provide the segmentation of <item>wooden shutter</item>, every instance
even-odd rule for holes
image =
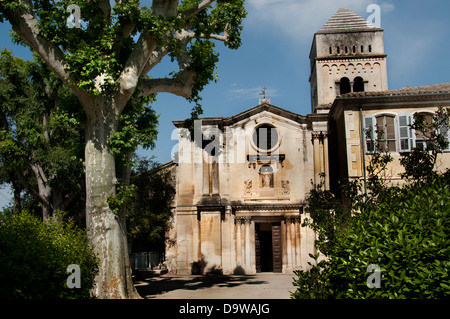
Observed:
[[[450,151],[450,130],[449,126],[445,125],[439,129],[439,133],[443,135],[447,139],[448,143],[446,148],[443,149],[443,151]]]
[[[412,116],[409,114],[404,113],[406,114],[402,114],[398,115],[399,147],[399,151],[402,152],[410,152],[412,148],[412,136],[413,138],[412,130],[410,126],[412,123]]]
[[[369,153],[373,153],[375,150],[375,119],[373,116],[369,115],[364,115],[363,119],[364,121],[364,136],[366,152]]]

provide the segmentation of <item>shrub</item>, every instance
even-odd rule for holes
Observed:
[[[9,216],[3,216],[0,221],[0,298],[90,298],[89,292],[93,284],[97,269],[97,260],[89,245],[88,239],[84,230],[77,228],[71,221],[63,222],[59,219],[55,219],[45,222],[26,212]],[[80,268],[81,287],[68,289],[66,281],[71,274],[66,272],[67,267],[72,264],[77,264]]]
[[[388,189],[379,196],[376,203],[369,204],[353,218],[351,225],[342,236],[338,238],[327,260],[313,266],[311,271],[298,271],[294,285],[298,287],[292,298],[450,298],[450,281],[449,277],[450,261],[449,219],[450,207],[450,185],[447,174],[426,182],[419,182],[401,189],[393,188]],[[381,270],[381,287],[370,289],[367,285],[367,279],[371,273],[366,272],[370,264],[377,264]]]

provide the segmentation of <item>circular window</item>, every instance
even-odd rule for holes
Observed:
[[[272,150],[277,144],[279,139],[277,129],[271,125],[267,124],[264,124],[255,129],[255,130],[253,134],[253,142],[256,147],[261,150],[266,151]]]

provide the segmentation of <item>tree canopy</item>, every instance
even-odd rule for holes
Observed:
[[[130,151],[137,143],[126,141],[129,134],[123,127],[130,118],[139,125],[139,117],[146,122],[150,110],[142,106],[156,93],[165,92],[181,96],[195,103],[192,112],[193,119],[201,113],[200,91],[217,76],[213,73],[219,56],[215,49],[215,41],[223,42],[229,49],[237,49],[241,43],[242,21],[246,15],[244,0],[153,0],[150,7],[141,5],[140,1],[74,0],[22,0],[14,1],[0,0],[0,21],[7,20],[11,23],[16,41],[29,46],[73,93],[78,99],[86,116],[84,121],[85,149],[86,220],[89,236],[100,263],[94,294],[103,298],[136,297],[136,292],[132,284],[127,250],[125,221],[119,218],[108,205],[108,199],[115,196],[118,183],[129,179],[130,170],[117,170],[116,156],[119,161],[130,159],[130,154],[121,159],[117,157],[118,149]],[[150,73],[166,56],[178,66],[166,77],[152,78]],[[154,134],[151,130],[142,135],[135,134],[139,142],[151,144],[147,133]],[[74,16],[80,23],[68,23]]]

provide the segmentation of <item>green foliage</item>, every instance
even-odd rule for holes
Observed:
[[[316,245],[322,254],[327,255],[334,245],[337,239],[348,225],[351,213],[355,208],[344,206],[341,202],[331,191],[323,190],[324,182],[324,175],[322,175],[322,182],[312,188],[307,199],[308,205],[305,211],[310,214],[310,218],[305,218],[302,224],[303,227],[310,227],[317,235]],[[347,202],[352,203],[357,196],[358,191],[358,187],[357,183],[348,182],[345,188],[346,192]]]
[[[448,174],[425,183],[419,183],[400,189],[392,189],[380,196],[376,204],[370,203],[360,214],[356,214],[344,236],[338,238],[329,259],[313,266],[311,272],[297,271],[298,278],[295,282],[299,289],[292,295],[295,298],[450,298],[450,281],[449,277],[450,263],[450,241],[448,235],[450,223],[449,218],[450,182]],[[368,288],[366,281],[369,275],[366,271],[369,264],[377,264],[381,269],[381,288]],[[312,281],[318,281],[314,286],[306,284]]]
[[[12,299],[19,298],[31,299],[53,298],[90,298],[89,292],[93,284],[97,269],[97,259],[90,248],[85,231],[78,228],[70,220],[66,222],[61,221],[62,217],[53,219],[45,223],[26,212],[7,216],[3,215],[0,220],[0,298]],[[78,264],[81,271],[81,287],[69,289],[66,284],[67,278],[71,275],[65,271],[70,264]]]
[[[441,175],[434,171],[437,156],[447,145],[446,137],[449,117],[449,110],[440,108],[431,123],[426,123],[416,116],[415,129],[425,131],[427,149],[416,149],[401,160],[406,170],[404,177],[410,177],[409,183],[402,188],[388,186],[385,177],[387,166],[393,159],[388,153],[376,152],[370,155],[370,162],[367,168],[368,174],[366,189],[368,193],[359,195],[359,184],[350,182],[345,188],[347,203],[339,201],[328,191],[323,191],[320,185],[312,190],[308,200],[311,217],[305,224],[315,230],[318,235],[316,246],[326,258],[319,261],[319,255],[310,255],[314,260],[310,265],[311,269],[307,271],[296,271],[297,278],[293,281],[297,289],[292,294],[292,298],[421,298],[450,298],[450,281],[449,277],[450,263],[449,217],[450,209],[450,170]],[[367,272],[368,266],[374,264],[381,268],[381,288],[368,288],[367,280],[371,273]],[[351,212],[351,218],[342,219],[343,223],[335,219],[336,212]]]
[[[157,128],[159,115],[149,106],[149,103],[154,102],[155,96],[151,96],[138,98],[134,97],[129,101],[124,111],[119,118],[119,126],[117,132],[114,133],[109,142],[112,152],[116,155],[116,159],[120,165],[128,166],[133,164],[129,160],[128,154],[134,153],[138,146],[139,145],[146,149],[153,149],[156,141],[158,132]]]
[[[96,1],[82,0],[62,0],[58,1],[40,0],[29,3],[37,19],[40,36],[45,38],[64,53],[67,70],[70,71],[73,84],[93,95],[109,95],[117,91],[118,81],[133,50],[140,39],[148,35],[155,39],[158,46],[170,48],[169,55],[172,61],[178,60],[181,70],[187,68],[196,72],[192,93],[188,100],[195,103],[192,119],[201,114],[200,93],[206,84],[217,80],[217,76],[214,72],[218,57],[213,40],[226,35],[225,46],[231,49],[238,49],[241,44],[242,22],[246,15],[244,0],[220,0],[190,17],[184,17],[184,13],[194,9],[202,2],[198,0],[181,0],[177,10],[163,17],[146,6],[141,6],[140,1],[116,1],[110,6],[100,6]],[[13,22],[18,9],[26,5],[18,1],[0,1],[0,19],[6,19]],[[66,8],[71,4],[76,4],[80,7],[81,28],[71,28],[66,24],[70,14]],[[186,41],[176,36],[181,30],[192,32],[195,36]],[[99,77],[105,79],[100,88],[95,86],[94,80]],[[15,41],[21,44],[26,44],[17,34],[12,34]],[[180,76],[180,72],[171,72],[173,80]],[[147,74],[141,74],[143,79]]]
[[[59,190],[66,199],[74,198],[75,193],[81,194],[84,190],[81,181],[83,177],[84,139],[83,126],[85,115],[76,96],[36,57],[34,62],[28,61],[12,56],[11,51],[3,50],[0,55],[0,75],[3,81],[0,91],[0,109],[2,116],[0,131],[0,177],[2,183],[10,183],[17,179],[16,170],[23,172],[27,180],[28,186],[39,192],[35,178],[30,167],[31,163],[40,167],[47,180],[48,185]],[[148,104],[155,100],[155,95],[138,98],[136,93],[129,101],[119,120],[119,127],[110,140],[110,146],[120,165],[129,165],[128,154],[134,152],[139,144],[144,148],[153,148],[157,135],[158,117]]]
[[[131,183],[136,187],[134,213],[130,217],[127,224],[129,235],[133,243],[133,251],[146,251],[151,248],[157,251],[164,251],[165,243],[165,236],[166,232],[170,226],[169,220],[172,215],[171,209],[175,193],[172,169],[172,165],[162,165],[154,161],[143,158],[137,158],[138,164],[131,177]]]
[[[447,148],[449,144],[448,139],[448,134],[450,126],[450,108],[439,107],[433,116],[431,122],[427,123],[423,113],[414,113],[414,121],[410,128],[414,129],[417,132],[421,132],[425,142],[425,147],[415,147],[410,153],[402,154],[403,155],[400,162],[405,168],[405,173],[402,174],[402,178],[411,178],[414,180],[421,180],[432,179],[437,173],[435,167],[438,155],[443,150]]]
[[[84,137],[81,124],[85,119],[78,100],[73,94],[42,62],[36,55],[34,61],[25,61],[19,58],[12,56],[10,51],[5,50],[0,52],[0,75],[3,81],[0,90],[0,112],[1,116],[0,129],[0,160],[1,181],[7,183],[19,184],[30,193],[34,190],[39,193],[37,185],[35,170],[39,170],[43,182],[50,187],[57,187],[63,197],[70,198],[74,193],[82,191],[79,182],[83,175],[82,160],[84,156]],[[23,174],[23,179],[17,176]]]
[[[171,205],[175,192],[173,185],[173,178],[170,165],[166,166],[145,158],[135,158],[136,166],[132,172],[131,181],[131,186],[119,185],[116,190],[116,195],[108,199],[108,203],[111,208],[116,214],[127,221],[128,236],[132,243],[133,251],[147,251],[150,249],[160,251],[164,250],[165,233],[170,226],[169,219],[171,216]]]

